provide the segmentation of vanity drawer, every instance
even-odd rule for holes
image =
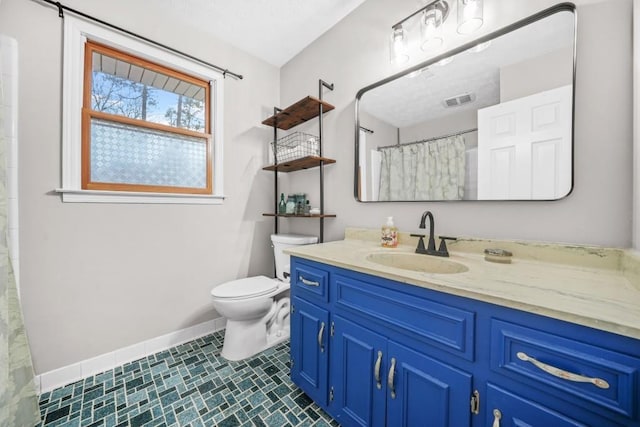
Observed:
[[[490,383],[487,384],[486,401],[486,408],[484,412],[485,426],[494,426],[497,418],[500,426],[537,426],[560,427],[623,427],[619,424],[613,424],[609,420],[601,419],[592,415],[586,415],[585,411],[564,407],[562,411],[558,412],[504,389],[497,385]],[[588,425],[570,416],[567,411],[583,418],[588,418]]]
[[[323,269],[317,268],[295,260],[292,264],[293,272],[291,279],[291,286],[295,293],[300,290],[301,292],[300,296],[313,297],[318,298],[324,302],[328,302],[328,290],[329,272]]]
[[[615,351],[549,332],[526,327],[517,324],[491,318],[491,354],[490,361],[492,370],[534,386],[547,393],[591,409],[593,405],[636,420],[638,408],[640,383],[640,359]],[[562,323],[558,321],[558,328],[554,332],[562,330]],[[590,337],[586,331],[584,337]]]
[[[331,288],[332,300],[336,308],[360,315],[384,327],[394,329],[404,335],[412,338],[414,343],[420,342],[428,347],[435,347],[468,360],[474,361],[474,331],[475,313],[454,307],[419,296],[394,290],[384,286],[379,286],[369,282],[360,281],[351,277],[334,274],[331,279]]]

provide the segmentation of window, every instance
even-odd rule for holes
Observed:
[[[220,203],[223,197],[222,188],[221,112],[220,105],[222,86],[221,76],[218,72],[176,55],[79,19],[65,16],[65,36],[63,102],[63,189],[63,201],[162,203]]]
[[[85,60],[82,133],[82,189],[88,189],[211,194],[210,148],[208,86],[206,82],[93,42],[87,42],[85,48]]]

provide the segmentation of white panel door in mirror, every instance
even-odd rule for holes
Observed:
[[[530,199],[545,200],[558,199],[568,194],[571,188],[571,168],[572,148],[571,131],[572,109],[572,86],[568,85],[478,110],[478,198],[490,200],[526,200]],[[508,184],[502,181],[507,179],[511,180]]]

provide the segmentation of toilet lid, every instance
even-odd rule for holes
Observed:
[[[270,293],[276,289],[279,283],[274,279],[263,276],[256,276],[227,282],[215,287],[211,291],[211,295],[216,298],[244,298],[258,296]]]

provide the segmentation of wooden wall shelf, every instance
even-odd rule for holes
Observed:
[[[273,162],[279,161],[279,163],[263,167],[263,170],[274,172],[274,209],[275,213],[265,213],[261,215],[274,218],[275,234],[279,232],[279,218],[299,218],[316,219],[319,223],[319,233],[318,242],[322,243],[324,239],[324,218],[335,218],[336,214],[325,214],[324,205],[324,165],[336,163],[333,159],[322,157],[323,129],[323,119],[324,113],[333,110],[334,106],[322,100],[324,88],[333,91],[334,85],[319,79],[318,84],[318,98],[311,96],[307,96],[283,110],[275,107],[273,115],[261,123],[273,127],[273,143],[277,151],[279,129],[288,130],[311,119],[318,118],[318,156],[311,155],[287,162],[277,158]],[[295,215],[279,214],[279,197],[283,194],[279,192],[278,177],[278,172],[293,172],[312,168],[318,168],[320,197],[319,204],[319,214],[309,215]],[[316,153],[310,150],[305,153]]]
[[[334,106],[317,98],[310,96],[308,96],[286,108],[280,112],[264,120],[262,124],[281,129],[286,130],[290,129],[300,124],[319,116],[319,106],[323,104],[323,113],[333,110]]]
[[[323,165],[332,164],[336,162],[335,160],[323,157],[313,156],[308,156],[299,159],[274,165],[270,165],[262,168],[264,170],[271,171],[286,172],[290,172],[313,168],[320,166],[321,162],[325,164]]]

